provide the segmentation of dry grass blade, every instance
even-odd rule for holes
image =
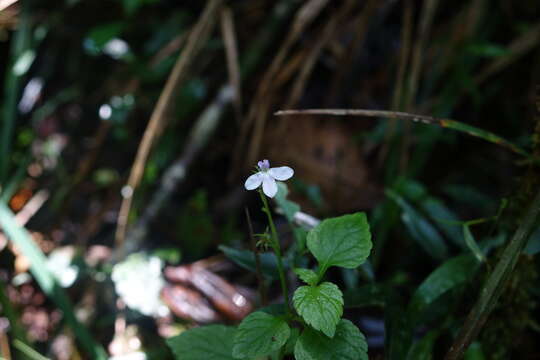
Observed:
[[[265,74],[250,108],[247,120],[242,125],[238,145],[235,150],[234,163],[234,170],[237,171],[239,167],[246,164],[253,163],[258,155],[270,106],[271,94],[274,87],[274,78],[285,60],[288,53],[292,46],[297,40],[305,29],[317,16],[327,4],[329,0],[310,0],[298,10],[292,27],[278,53],[274,58],[269,69]],[[241,155],[244,154],[244,139],[247,139],[247,135],[251,125],[254,123],[253,133],[249,147],[248,155],[244,162],[241,161]]]
[[[322,51],[334,37],[339,24],[344,20],[345,16],[349,14],[356,2],[354,1],[347,1],[339,11],[337,15],[330,18],[330,19],[322,31],[322,35],[316,42],[309,52],[305,61],[302,65],[300,72],[296,79],[295,83],[285,107],[289,108],[294,106],[299,100],[305,88],[308,79]]]
[[[418,40],[412,51],[412,57],[411,61],[410,74],[407,85],[404,109],[407,111],[412,111],[417,94],[420,80],[420,73],[422,68],[424,57],[424,53],[431,29],[435,12],[438,4],[438,0],[426,0],[424,4],[420,23]],[[402,171],[406,169],[408,161],[408,155],[411,142],[410,135],[411,130],[409,122],[404,126],[400,164]]]
[[[174,95],[178,89],[187,77],[189,73],[190,66],[208,39],[214,26],[221,3],[221,0],[211,0],[209,2],[189,36],[184,50],[177,61],[155,107],[141,141],[126,187],[127,191],[123,191],[123,198],[118,217],[117,229],[115,238],[117,246],[121,248],[125,236],[130,209],[134,192],[142,177],[148,156],[155,139],[159,136],[166,124],[166,114],[172,104]]]
[[[526,32],[511,43],[507,48],[509,54],[498,58],[491,63],[474,79],[476,84],[481,84],[488,78],[513,63],[525,54],[536,47],[540,41],[540,23],[537,23]]]
[[[412,23],[414,4],[412,0],[405,0],[404,5],[402,19],[403,22],[401,36],[401,44],[398,69],[396,77],[396,83],[394,90],[392,101],[392,110],[397,111],[401,110],[402,106],[404,89],[405,72],[408,65],[409,55],[411,46],[412,30]],[[385,135],[384,145],[378,156],[378,161],[380,167],[386,161],[397,127],[397,120],[393,119],[390,122]]]
[[[354,22],[352,27],[355,35],[347,49],[341,55],[337,62],[341,65],[336,69],[337,73],[332,82],[326,102],[326,104],[333,104],[338,95],[339,90],[347,72],[351,70],[351,66],[355,57],[359,52],[367,35],[368,27],[376,10],[385,3],[384,2],[375,0],[368,0],[361,13]]]
[[[189,168],[196,157],[208,142],[218,125],[221,115],[226,107],[232,100],[233,91],[230,86],[223,86],[212,103],[202,112],[192,128],[188,138],[187,143],[180,157],[172,163],[164,173],[159,189],[154,193],[137,222],[129,232],[128,232],[124,246],[116,249],[114,256],[116,258],[125,254],[135,251],[148,232],[149,225],[157,216],[167,200],[185,178]]]
[[[472,136],[481,138],[487,141],[497,144],[523,156],[530,157],[530,154],[516,145],[501,137],[485,130],[479,129],[464,123],[449,119],[438,118],[430,116],[401,112],[377,110],[351,109],[308,109],[304,110],[283,110],[277,111],[274,115],[278,116],[295,115],[321,115],[344,116],[355,116],[372,117],[405,120],[433,125],[437,125],[442,127],[451,129],[468,134]]]
[[[411,62],[410,75],[408,81],[406,99],[404,108],[408,111],[410,111],[414,102],[418,88],[420,73],[422,67],[424,50],[430,33],[434,15],[438,4],[438,0],[429,0],[424,3],[422,11],[422,16],[420,24],[418,41],[417,42],[413,49]]]
[[[241,81],[239,61],[233,14],[230,8],[224,8],[221,13],[221,29],[223,36],[226,53],[228,74],[229,74],[229,80],[230,84],[234,90],[234,103],[236,120],[238,125],[242,124],[242,106],[241,85]]]

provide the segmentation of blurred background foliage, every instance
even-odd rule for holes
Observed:
[[[346,315],[366,333],[372,359],[442,359],[456,340],[465,318],[502,260],[512,259],[508,272],[495,282],[497,304],[491,304],[476,315],[492,314],[465,355],[465,359],[537,359],[540,231],[535,218],[511,258],[504,248],[524,218],[531,218],[528,207],[539,188],[540,125],[535,95],[540,73],[540,1],[479,0],[444,2],[436,0],[182,1],[158,0],[0,0],[0,265],[0,355],[7,359],[79,359],[83,358],[148,359],[173,358],[163,340],[195,324],[223,321],[236,324],[257,302],[257,277],[247,270],[255,268],[245,210],[249,207],[255,233],[265,231],[256,196],[244,191],[243,183],[258,159],[267,158],[275,165],[290,165],[296,174],[289,186],[289,198],[307,214],[319,219],[359,210],[369,213],[375,250],[361,271],[330,272],[332,277],[346,286]],[[399,111],[458,121],[431,124],[387,117],[312,115],[272,116],[277,109],[334,108]],[[293,236],[306,236],[288,225],[299,208],[278,199],[280,233],[285,247],[291,249]],[[265,278],[271,279],[275,258],[261,253]],[[278,286],[269,281],[268,298],[278,303]],[[241,307],[230,302],[240,296],[249,301]]]

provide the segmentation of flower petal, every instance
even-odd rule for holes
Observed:
[[[277,184],[276,183],[273,177],[267,174],[263,174],[263,191],[268,197],[273,198],[276,194],[278,190]]]
[[[259,187],[261,184],[263,180],[263,175],[259,172],[248,177],[244,185],[247,190],[253,190]]]
[[[281,166],[283,167],[269,168],[268,172],[273,178],[280,181],[284,181],[292,177],[294,173],[293,169],[287,166]]]

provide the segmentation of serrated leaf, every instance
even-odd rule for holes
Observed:
[[[435,302],[438,298],[450,290],[470,280],[478,268],[480,264],[472,255],[468,254],[452,258],[444,263],[430,274],[417,289],[412,298],[408,308],[408,311],[412,319],[418,318],[421,313],[431,304]]]
[[[297,268],[293,270],[299,277],[300,279],[309,285],[316,285],[318,281],[318,275],[313,271],[309,269]]]
[[[188,330],[177,336],[167,339],[167,344],[172,350],[177,360],[198,360],[202,359],[211,360],[234,360],[232,353],[234,336],[237,330],[235,328],[221,325],[209,325]]]
[[[295,292],[293,298],[293,303],[296,310],[305,321],[315,329],[321,331],[329,337],[333,337],[335,333],[336,327],[343,313],[343,297],[341,292],[335,284],[328,282],[324,282],[317,286],[301,286]]]
[[[332,266],[340,266],[346,268],[355,268],[362,264],[369,256],[372,245],[369,227],[365,213],[355,213],[325,220],[308,233],[307,241],[308,247],[319,263],[322,273]]]
[[[245,358],[251,359],[268,355],[282,347],[287,341],[290,335],[290,329],[286,321],[282,318],[273,316],[261,311],[257,311],[252,313],[243,320],[239,326],[234,339],[233,356],[240,359]]]
[[[364,336],[354,324],[348,320],[342,319],[339,323],[336,329],[336,333],[333,338],[329,338],[318,332],[310,328],[306,328],[301,335],[296,343],[294,355],[296,360],[368,360],[367,349],[367,344]]]

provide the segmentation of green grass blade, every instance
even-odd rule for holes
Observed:
[[[27,230],[16,223],[13,213],[5,204],[0,202],[0,225],[5,233],[10,239],[30,261],[30,271],[38,283],[45,294],[54,301],[57,306],[62,310],[67,322],[72,329],[80,344],[92,359],[107,359],[106,354],[103,348],[94,341],[88,331],[76,318],[72,304],[63,289],[59,287],[50,271],[46,265],[46,257],[36,245]]]
[[[462,227],[464,239],[465,239],[465,242],[478,261],[483,262],[487,261],[486,260],[485,256],[479,246],[470,230],[470,228],[468,224],[464,224]]]
[[[3,184],[6,179],[9,164],[12,139],[17,113],[17,103],[23,74],[19,74],[14,71],[14,66],[20,58],[30,46],[31,36],[31,30],[30,15],[28,10],[29,6],[29,2],[23,2],[21,11],[19,18],[18,28],[14,36],[10,52],[10,60],[5,78],[4,89],[4,101],[2,108],[2,125],[0,133],[0,184]]]
[[[15,193],[26,175],[26,171],[29,164],[31,160],[31,156],[29,154],[20,164],[17,169],[14,175],[6,183],[5,187],[1,189],[0,196],[0,202],[7,203]]]
[[[0,278],[0,302],[1,308],[3,315],[7,317],[9,321],[12,338],[24,344],[27,342],[26,337],[25,331],[21,326],[19,320],[20,316],[9,300],[4,282]],[[29,359],[23,353],[22,355],[22,359]]]
[[[42,355],[32,348],[23,342],[17,339],[15,339],[13,343],[14,347],[16,348],[20,351],[25,355],[26,355],[28,359],[35,360],[50,360],[50,359]]]
[[[508,244],[495,268],[487,280],[485,285],[482,289],[475,305],[468,316],[454,343],[446,355],[445,360],[456,360],[461,358],[464,352],[477,335],[484,324],[502,292],[506,281],[514,268],[521,253],[537,223],[540,213],[540,192],[538,192],[529,208],[523,221]]]

